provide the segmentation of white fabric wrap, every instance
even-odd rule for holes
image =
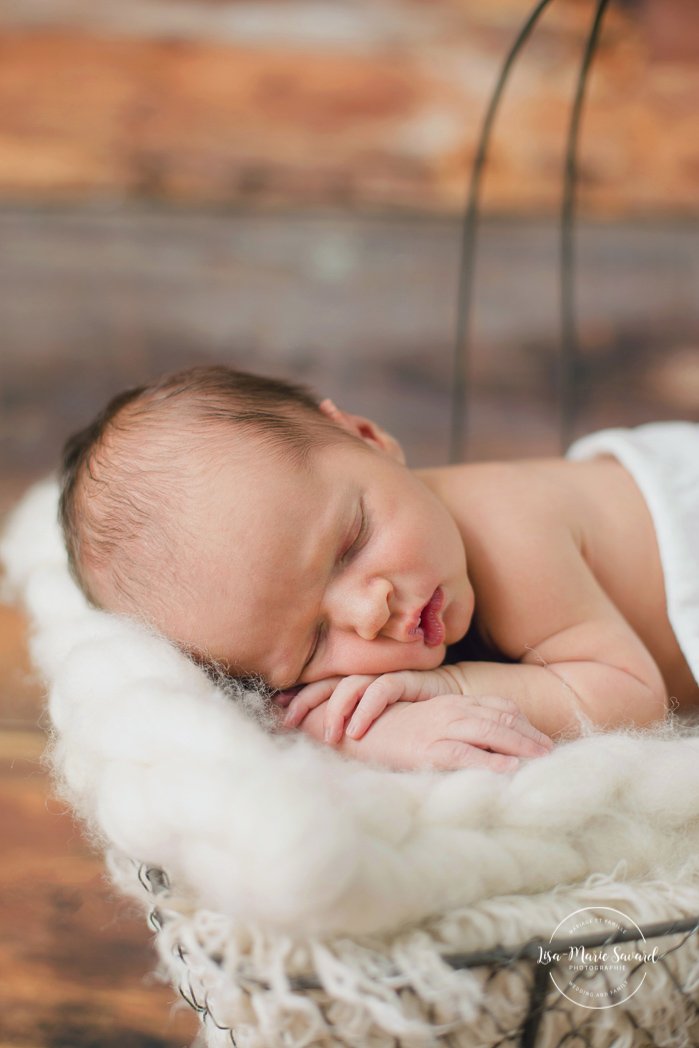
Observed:
[[[658,733],[621,733],[581,738],[507,776],[477,769],[448,773],[393,773],[346,760],[300,735],[286,740],[265,731],[263,699],[251,692],[230,696],[165,640],[130,622],[90,609],[72,581],[56,522],[57,485],[48,481],[32,489],[11,517],[0,546],[9,591],[22,597],[33,624],[32,652],[48,683],[50,716],[55,729],[51,757],[59,788],[108,854],[112,875],[119,886],[155,906],[163,923],[156,943],[173,982],[202,1006],[209,1048],[230,1045],[229,1026],[240,1048],[307,1048],[312,1045],[432,1046],[443,1032],[457,1048],[501,1041],[491,1018],[496,1007],[504,1024],[527,1005],[523,979],[513,976],[482,1011],[478,1003],[494,989],[485,972],[453,971],[440,955],[552,933],[560,920],[580,906],[614,905],[640,924],[699,912],[699,739],[671,728]],[[636,997],[638,1021],[647,1027],[682,1019],[681,1003],[671,1008],[672,983],[658,966],[653,991]],[[138,884],[138,864],[166,869],[171,887],[153,900]],[[697,949],[672,954],[677,979],[698,982]],[[289,976],[315,973],[325,989],[314,996],[292,992]],[[620,1010],[598,1016],[606,1046]]]
[[[602,455],[610,455],[617,459],[633,477],[643,496],[653,520],[664,576],[668,617],[680,647],[695,678],[699,682],[699,424],[680,421],[648,424],[633,429],[617,428],[594,433],[575,442],[566,453],[572,461],[583,461]]]

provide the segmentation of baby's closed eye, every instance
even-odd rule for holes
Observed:
[[[358,518],[353,529],[350,543],[341,556],[342,561],[349,559],[361,550],[367,540],[369,531],[369,521],[363,499],[358,506],[359,512]]]

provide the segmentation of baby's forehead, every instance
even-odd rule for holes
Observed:
[[[194,502],[200,525],[189,533],[186,573],[197,587],[197,601],[180,610],[182,629],[175,622],[169,632],[181,635],[183,640],[242,670],[270,678],[269,669],[275,669],[275,681],[281,677],[280,666],[288,664],[298,671],[300,650],[309,647],[308,622],[316,614],[323,584],[353,523],[357,505],[349,485],[327,485],[325,475],[304,475],[284,469],[261,476],[246,471],[244,484],[237,485],[241,471],[235,466],[219,477],[220,490],[208,506]]]

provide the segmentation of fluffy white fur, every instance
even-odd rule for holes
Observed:
[[[657,734],[621,733],[583,737],[507,776],[477,769],[448,773],[393,773],[346,760],[299,735],[283,738],[266,731],[264,697],[218,686],[165,640],[130,622],[90,609],[70,578],[56,520],[57,485],[46,481],[28,494],[12,516],[0,545],[9,590],[24,601],[33,622],[32,654],[49,685],[49,711],[55,730],[51,758],[61,791],[111,857],[113,876],[127,890],[135,890],[138,864],[166,869],[171,887],[156,903],[163,921],[159,950],[177,983],[186,978],[220,1024],[236,1026],[238,1043],[253,1045],[389,1042],[395,1035],[411,1043],[430,1044],[445,1022],[464,1045],[484,1040],[476,1005],[483,992],[480,975],[449,970],[439,954],[549,933],[584,898],[602,905],[618,895],[624,912],[640,922],[699,911],[699,742],[699,738],[675,726]],[[395,987],[379,991],[381,967],[417,979],[419,1004],[406,1004]],[[319,972],[327,1006],[315,996],[289,992],[289,972]],[[428,1020],[430,994],[439,999],[444,1021]],[[229,1043],[208,1018],[211,1045]],[[668,996],[662,988],[648,999],[657,1012]],[[685,952],[683,977],[693,975],[696,957]],[[560,887],[588,882],[576,895]]]

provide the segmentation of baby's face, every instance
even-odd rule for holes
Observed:
[[[445,645],[459,639],[467,630],[473,610],[473,594],[467,575],[463,542],[453,518],[435,495],[382,446],[380,436],[365,443],[339,442],[312,452],[307,469],[284,463],[260,448],[249,448],[245,465],[224,462],[203,487],[189,527],[197,551],[183,554],[193,600],[180,607],[173,602],[156,616],[157,625],[175,640],[204,651],[237,672],[258,674],[274,687],[285,688],[335,675],[435,668],[444,659]]]

